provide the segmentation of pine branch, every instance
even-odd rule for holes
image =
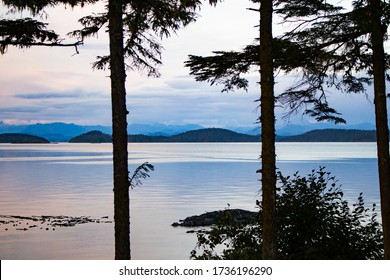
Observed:
[[[138,186],[141,186],[142,184],[142,179],[145,179],[150,177],[150,175],[148,174],[150,171],[154,171],[154,166],[151,164],[147,162],[145,162],[136,168],[136,169],[131,177],[129,177],[129,185],[132,189]]]

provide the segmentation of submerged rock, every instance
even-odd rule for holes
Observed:
[[[234,222],[242,222],[251,219],[258,212],[254,212],[240,209],[228,209],[226,210],[221,210],[209,212],[203,213],[205,214],[191,216],[179,221],[180,222],[174,222],[171,226],[178,227],[176,226],[188,227],[209,226],[217,224],[224,216],[230,215],[230,219]]]
[[[89,223],[111,223],[112,221],[108,219],[108,216],[105,216],[105,221],[102,221],[99,219],[86,216],[75,217],[69,216],[28,216],[6,215],[0,215],[0,232],[4,227],[4,231],[9,229],[3,226],[12,224],[15,230],[22,231],[26,231],[30,229],[38,228],[38,223],[41,230],[45,229],[47,232],[50,228],[54,231],[56,227],[73,227],[77,225]]]

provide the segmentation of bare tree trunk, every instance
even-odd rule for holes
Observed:
[[[384,35],[384,29],[381,23],[381,17],[382,11],[380,5],[381,0],[370,0],[372,15],[372,39],[371,37],[373,52],[374,89],[374,96],[376,123],[377,149],[381,204],[382,224],[384,236],[384,255],[385,259],[390,259],[390,170],[389,147],[389,134],[387,114],[386,94],[385,83],[386,85],[385,72]]]
[[[124,61],[123,36],[123,12],[122,8],[123,4],[123,0],[109,0],[108,6],[110,54],[111,88],[112,108],[113,150],[113,170],[114,174],[113,178],[114,186],[114,210],[115,232],[115,259],[131,259],[130,246],[130,227],[129,204],[128,158],[127,144],[127,119],[126,98],[125,81],[126,77]]]
[[[275,121],[274,104],[275,106],[274,89],[273,62],[272,53],[272,15],[273,11],[272,4],[272,0],[262,0],[260,10],[260,65],[261,87],[261,115],[260,119],[261,123],[262,149],[261,153],[262,169],[262,195],[263,217],[263,244],[262,253],[263,259],[275,259],[277,250],[277,236],[275,200],[276,198],[276,181],[275,146]]]

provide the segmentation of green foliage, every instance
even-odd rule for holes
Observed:
[[[362,192],[358,197],[357,202],[351,207],[343,197],[343,193],[335,178],[322,167],[318,171],[314,170],[305,177],[301,177],[298,172],[291,176],[284,177],[281,172],[277,172],[278,186],[277,195],[278,259],[378,259],[383,258],[383,243],[381,227],[375,211],[375,204],[371,210],[365,207]],[[256,202],[260,209],[257,216],[252,220],[245,223],[232,224],[228,209],[224,218],[207,233],[198,233],[198,239],[197,248],[191,252],[191,258],[198,259],[261,259],[262,235],[262,219],[261,202]]]

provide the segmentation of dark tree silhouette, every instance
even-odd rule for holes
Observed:
[[[69,34],[79,39],[73,46],[80,44],[87,37],[96,35],[102,28],[108,25],[110,55],[99,56],[93,67],[100,69],[110,68],[112,105],[113,144],[114,180],[115,244],[115,259],[130,259],[129,212],[129,192],[130,182],[128,169],[127,132],[127,118],[125,80],[126,76],[126,70],[146,70],[149,76],[159,77],[158,65],[162,64],[161,58],[162,46],[160,42],[161,38],[170,36],[174,32],[183,26],[195,20],[196,10],[202,2],[198,0],[151,0],[147,1],[135,0],[127,0],[113,1],[109,0],[105,13],[91,15],[80,19],[83,29],[74,31]],[[7,32],[3,32],[0,50],[6,50],[7,45],[16,45],[20,47],[27,47],[33,45],[46,45],[55,46],[60,44],[56,33],[46,30],[46,24],[27,19],[20,34],[8,36]],[[46,7],[61,4],[67,4],[72,6],[98,2],[98,0],[44,0],[30,1],[4,0],[4,4],[17,10],[29,9],[35,16]],[[216,4],[219,0],[209,0],[209,4]],[[11,25],[7,22],[7,28]]]
[[[21,48],[28,48],[32,46],[68,47],[75,47],[77,52],[77,46],[83,43],[79,41],[68,43],[63,42],[63,41],[55,31],[47,29],[48,24],[38,20],[28,17],[20,19],[6,19],[0,18],[0,54],[4,54],[9,46],[15,46]],[[10,9],[10,12],[21,12],[27,10],[33,16],[40,16],[41,18],[45,8],[61,4],[67,5],[74,7],[78,5],[82,6],[89,3],[94,3],[98,0],[58,0],[54,1],[50,0],[31,1],[23,0],[1,0],[0,3]]]
[[[126,1],[119,1],[109,0],[108,13],[88,16],[79,20],[85,28],[73,32],[72,35],[78,37],[82,40],[86,37],[96,35],[108,22],[110,39],[110,55],[100,56],[94,64],[94,68],[103,69],[109,66],[111,74],[112,119],[113,127],[114,191],[115,226],[115,259],[131,259],[130,251],[129,188],[130,184],[128,171],[127,128],[126,89],[125,90],[126,70],[146,70],[149,76],[159,77],[158,66],[162,64],[161,58],[162,46],[159,39],[168,36],[183,26],[195,20],[196,10],[202,2],[197,0],[158,0],[142,1],[138,0]],[[214,5],[218,0],[210,0]]]
[[[130,259],[131,255],[130,248],[130,227],[129,194],[128,167],[127,138],[127,118],[125,81],[126,77],[124,59],[123,36],[123,0],[109,0],[108,5],[109,42],[110,50],[111,94],[112,114],[113,158],[113,162],[114,204],[115,236],[115,259]]]
[[[384,238],[385,259],[390,259],[390,173],[389,134],[387,114],[386,85],[386,71],[389,66],[389,56],[384,51],[384,42],[390,20],[390,6],[388,2],[377,0],[360,0],[352,2],[352,9],[345,12],[342,7],[329,5],[324,1],[314,1],[322,4],[322,6],[311,5],[311,2],[306,4],[307,14],[293,13],[287,13],[284,19],[295,17],[298,25],[292,32],[286,34],[282,39],[291,42],[307,55],[302,66],[304,78],[301,84],[282,95],[285,102],[292,104],[292,108],[298,108],[308,100],[313,99],[315,94],[319,92],[322,99],[326,99],[325,87],[332,87],[347,92],[366,92],[366,86],[373,83],[377,141],[378,166],[381,203],[382,222]]]
[[[236,88],[246,88],[249,84],[245,79],[240,77],[241,74],[248,72],[253,64],[260,65],[260,108],[261,140],[262,144],[261,153],[261,182],[263,210],[263,230],[262,257],[265,259],[275,259],[277,251],[277,233],[275,200],[276,198],[276,173],[275,150],[275,119],[274,70],[273,59],[274,61],[272,26],[272,19],[273,11],[272,0],[251,0],[255,3],[260,3],[260,9],[255,11],[260,11],[260,47],[248,46],[243,53],[229,52],[215,52],[218,56],[204,58],[196,56],[190,56],[190,60],[186,62],[186,66],[190,67],[191,74],[195,75],[197,80],[202,81],[208,81],[212,84],[221,82],[225,85],[224,92]]]
[[[380,0],[371,0],[369,2],[371,10],[371,40],[373,56],[374,98],[376,117],[377,151],[381,202],[382,224],[383,226],[385,259],[390,259],[390,167],[389,144],[389,132],[387,114],[386,85],[385,72],[386,67],[385,63],[384,40],[388,25],[388,18],[383,24],[382,20],[383,10]]]
[[[390,235],[390,172],[388,127],[385,85],[385,72],[388,68],[390,60],[388,55],[383,51],[383,44],[390,19],[390,8],[388,2],[377,0],[365,0],[353,1],[353,8],[349,11],[344,11],[343,7],[330,4],[325,1],[276,0],[274,4],[274,12],[282,16],[285,22],[289,22],[296,27],[280,37],[273,39],[273,49],[274,67],[285,73],[293,72],[298,70],[302,75],[302,80],[289,88],[276,98],[283,105],[288,109],[287,117],[303,107],[305,113],[321,121],[345,122],[338,112],[329,106],[327,99],[327,89],[331,87],[344,92],[353,93],[366,92],[367,85],[371,85],[374,80],[374,89],[379,178],[381,198],[381,208],[385,250],[385,258],[389,259]],[[190,56],[186,64],[191,69],[191,73],[200,81],[208,81],[212,84],[222,82],[225,86],[224,91],[236,88],[247,88],[248,82],[242,75],[250,71],[253,66],[259,66],[257,55],[259,45],[250,45],[240,52],[215,52],[214,56],[208,57]]]
[[[260,117],[262,142],[261,155],[261,160],[262,164],[261,169],[263,217],[263,242],[262,255],[263,259],[275,259],[277,251],[277,236],[276,213],[276,183],[275,138],[275,114],[274,77],[273,55],[272,44],[273,39],[272,30],[272,19],[273,11],[272,0],[262,0],[260,6],[260,83],[261,87],[260,102]]]
[[[123,0],[113,1],[109,0],[106,12],[85,17],[79,20],[85,28],[69,33],[80,40],[71,45],[77,47],[86,37],[95,35],[108,24],[110,55],[100,56],[93,66],[100,69],[109,67],[111,72],[112,119],[113,135],[114,189],[115,235],[115,259],[130,259],[129,212],[129,191],[130,183],[128,167],[127,134],[127,118],[125,80],[126,76],[126,68],[132,70],[146,70],[150,76],[159,76],[157,66],[161,64],[161,58],[162,46],[159,39],[163,37],[168,37],[170,33],[195,20],[195,10],[202,3],[197,0],[177,0],[173,1],[161,0],[142,1],[138,0],[127,1]],[[28,47],[34,45],[47,45],[51,46],[64,45],[58,40],[58,36],[54,31],[46,30],[46,24],[32,19],[25,19],[18,21],[2,21],[0,28],[0,49],[3,53],[9,45],[15,45],[21,47]],[[98,2],[97,0],[61,0],[13,1],[9,0],[1,2],[17,11],[28,10],[34,15],[39,15],[45,7],[66,4],[72,6]],[[14,32],[8,32],[13,27]],[[147,171],[151,170],[147,164]],[[214,0],[210,2],[218,2]]]
[[[356,202],[351,205],[344,197],[344,194],[335,177],[321,167],[317,170],[313,170],[306,176],[301,176],[298,172],[287,176],[282,175],[280,171],[277,172],[278,187],[277,192],[276,215],[278,222],[278,258],[288,260],[299,260],[306,259],[329,260],[342,259],[346,260],[369,259],[383,259],[383,249],[382,230],[374,204],[371,209],[366,207],[362,192],[357,198]],[[249,218],[238,221],[230,209],[225,210],[210,231],[197,233],[198,240],[197,247],[191,253],[191,257],[195,259],[218,259],[239,260],[258,259],[262,257],[262,253],[259,249],[263,241],[263,230],[261,221],[262,213],[262,204],[258,201],[259,212]]]

